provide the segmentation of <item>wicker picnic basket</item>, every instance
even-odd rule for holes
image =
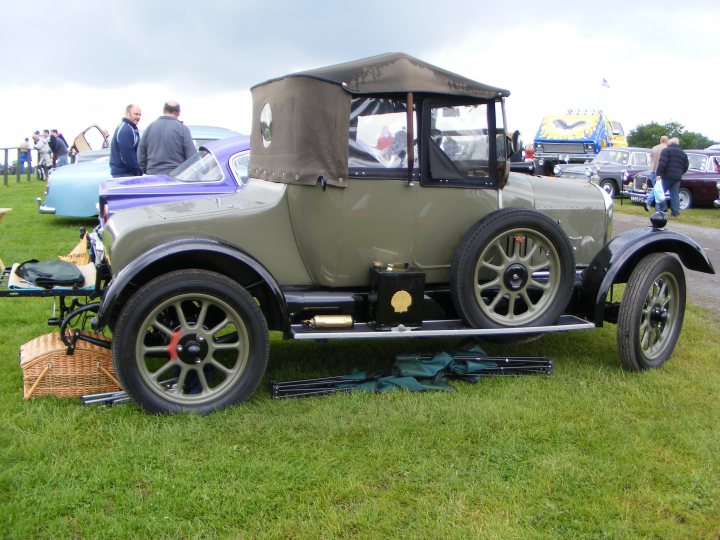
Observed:
[[[47,395],[54,395],[60,397],[77,397],[87,394],[116,391],[122,389],[114,371],[110,350],[83,340],[78,340],[73,355],[68,355],[66,346],[62,341],[58,332],[40,336],[20,346],[20,366],[23,373],[25,399]],[[104,336],[92,334],[86,334],[100,338]]]

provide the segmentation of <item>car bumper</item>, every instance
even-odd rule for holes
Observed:
[[[638,203],[640,204],[646,201],[648,195],[647,191],[640,191],[633,189],[627,189],[622,192],[623,195],[631,200],[631,202]]]
[[[38,204],[38,212],[41,214],[55,214],[57,210],[53,207],[48,206],[45,202],[41,201],[41,199],[37,198],[36,200]]]
[[[593,159],[594,155],[592,154],[574,154],[552,153],[540,153],[536,152],[534,155],[534,159],[540,161],[542,160],[547,161],[558,161],[570,163],[583,163]]]

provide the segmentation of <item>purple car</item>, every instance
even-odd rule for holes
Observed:
[[[208,142],[200,146],[198,152],[175,169],[168,175],[158,175],[118,178],[103,182],[100,187],[99,202],[99,214],[101,227],[117,211],[127,208],[233,193],[242,187],[247,180],[250,151],[250,138],[244,135]]]

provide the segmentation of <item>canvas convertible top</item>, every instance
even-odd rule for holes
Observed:
[[[345,63],[295,73],[257,85],[251,89],[288,77],[305,77],[317,79],[341,86],[350,93],[359,95],[368,94],[423,92],[456,96],[467,96],[488,99],[510,96],[510,91],[480,83],[435,66],[404,53],[388,53],[376,56]]]
[[[348,140],[350,109],[353,97],[371,95],[419,93],[485,100],[499,100],[510,95],[509,91],[480,83],[437,67],[403,53],[389,53],[356,61],[291,74],[264,82],[252,87],[253,117],[249,171],[250,177],[288,184],[315,185],[320,177],[330,185],[346,187],[348,175]]]

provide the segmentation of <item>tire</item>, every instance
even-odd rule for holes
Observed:
[[[680,188],[679,193],[679,206],[681,210],[686,210],[690,208],[692,204],[692,196],[690,190],[686,188]]]
[[[260,383],[268,363],[269,339],[266,321],[257,303],[244,288],[229,278],[212,272],[197,270],[180,270],[160,276],[139,289],[122,308],[115,327],[112,343],[113,363],[123,388],[145,411],[152,413],[172,413],[189,412],[205,414],[249,399]]]
[[[616,196],[618,190],[615,181],[611,179],[603,179],[600,183],[600,187],[607,192],[610,197],[613,198]]]
[[[685,311],[686,289],[684,272],[680,262],[673,256],[663,253],[654,253],[643,258],[633,271],[627,283],[625,292],[620,305],[617,326],[617,339],[621,365],[628,370],[635,371],[661,367],[670,357],[677,342],[682,326]]]
[[[478,222],[468,231],[456,250],[451,269],[450,289],[455,308],[466,324],[475,328],[505,328],[523,326],[541,326],[556,323],[569,301],[573,290],[575,274],[575,265],[572,245],[562,229],[550,218],[534,210],[520,209],[503,209],[489,215]]]

